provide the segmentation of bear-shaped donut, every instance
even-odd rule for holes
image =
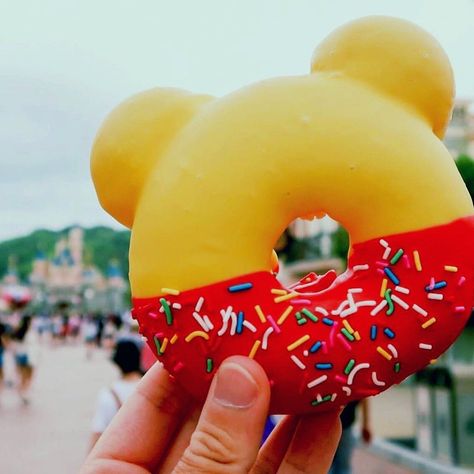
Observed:
[[[135,315],[142,333],[164,365],[189,392],[202,399],[219,364],[229,355],[242,354],[255,359],[264,367],[272,386],[271,411],[281,413],[298,413],[337,407],[352,400],[379,393],[434,360],[457,338],[470,314],[474,295],[473,205],[452,159],[441,141],[453,106],[453,77],[448,59],[437,42],[427,33],[407,21],[384,17],[368,17],[346,24],[326,38],[314,52],[311,74],[265,80],[220,98],[169,89],[154,89],[130,98],[110,114],[99,132],[92,152],[92,174],[101,204],[116,219],[131,229],[130,277]],[[337,278],[333,271],[323,276],[311,274],[289,287],[284,287],[272,272],[276,263],[271,248],[292,219],[327,213],[344,225],[352,238],[347,270]]]

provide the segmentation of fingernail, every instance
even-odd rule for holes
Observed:
[[[213,396],[215,401],[223,406],[237,408],[247,408],[251,406],[257,398],[258,392],[258,387],[255,381],[249,372],[238,364],[230,362],[222,365],[217,374],[217,378]]]

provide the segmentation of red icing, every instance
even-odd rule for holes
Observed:
[[[391,249],[389,257],[384,260],[385,246],[377,239],[354,245],[347,271],[336,279],[332,272],[320,277],[312,273],[287,290],[301,293],[287,301],[274,302],[279,296],[270,290],[285,289],[270,272],[259,272],[172,295],[142,299],[135,297],[133,314],[139,321],[141,330],[156,354],[154,336],[166,346],[163,354],[157,356],[183,386],[197,398],[204,398],[215,370],[224,359],[235,354],[249,355],[255,342],[261,341],[254,358],[264,367],[272,384],[271,411],[275,413],[300,413],[336,407],[352,400],[379,393],[427,365],[451,345],[462,330],[469,317],[474,298],[474,216],[457,220],[449,224],[383,238]],[[385,299],[380,296],[381,286],[385,277],[393,305],[393,313],[387,316],[388,304],[374,315],[370,314]],[[214,327],[205,331],[192,315],[201,297],[205,300],[196,318],[207,328],[205,315]],[[400,282],[401,291],[383,271],[386,264]],[[231,293],[228,287],[250,282],[253,288]],[[222,314],[230,305],[233,312],[224,331]],[[164,297],[170,306],[172,318],[168,320],[160,302]],[[278,320],[291,303],[293,309],[284,322]],[[287,347],[304,336],[310,336],[291,351]],[[445,281],[447,286],[427,291],[427,286]],[[413,251],[418,251],[422,269],[417,271]],[[399,248],[405,252],[396,263],[390,264]],[[263,323],[254,308],[260,306],[266,318]],[[185,337],[195,331],[202,332],[187,343]],[[263,348],[264,334],[272,328],[267,341],[267,350]],[[316,323],[304,313],[308,310],[319,319]],[[299,326],[296,311],[307,320]],[[429,299],[429,293],[442,296],[443,300]],[[251,326],[241,325],[240,312]],[[318,342],[323,343],[313,354],[310,350]],[[457,271],[448,271],[445,266],[457,267]],[[332,314],[338,308],[344,311],[340,314]],[[329,320],[323,320],[326,310]]]

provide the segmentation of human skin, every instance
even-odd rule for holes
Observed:
[[[270,400],[270,387],[264,371],[255,361],[238,355],[225,360],[213,380],[207,399],[202,408],[197,406],[160,365],[156,364],[145,376],[134,394],[125,404],[99,440],[82,467],[81,474],[96,474],[113,472],[117,474],[176,473],[200,472],[217,473],[326,473],[330,467],[340,436],[339,410],[304,417],[288,416],[282,420],[261,448],[260,442]]]

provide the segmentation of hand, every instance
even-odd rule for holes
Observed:
[[[364,427],[362,430],[362,437],[365,443],[369,444],[370,442],[371,444],[372,437],[372,433],[369,427]]]
[[[301,417],[287,416],[280,422],[264,445],[259,449],[263,429],[268,410],[270,394],[269,384],[263,369],[253,360],[240,356],[235,356],[224,361],[213,380],[207,399],[202,410],[198,408],[163,368],[156,364],[141,381],[134,395],[127,401],[99,440],[82,467],[81,474],[96,474],[107,473],[122,474],[171,473],[256,474],[281,472],[288,473],[326,473],[330,467],[341,433],[338,409],[332,412]]]

